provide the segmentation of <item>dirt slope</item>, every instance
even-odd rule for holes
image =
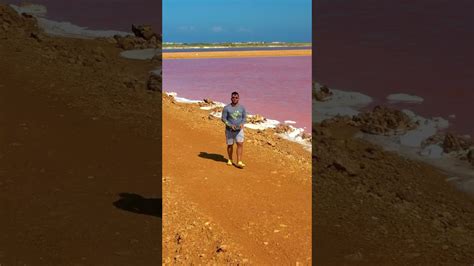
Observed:
[[[314,216],[312,221],[314,230],[313,259],[317,265],[471,265],[474,261],[474,200],[467,195],[457,190],[447,180],[447,176],[431,166],[403,158],[393,153],[384,151],[379,147],[351,137],[358,129],[336,120],[336,122],[313,125],[313,172],[314,176],[313,191]]]
[[[252,263],[258,265],[293,265],[298,262],[308,266],[311,262],[311,166],[310,153],[298,145],[284,140],[275,140],[275,146],[259,141],[264,133],[258,133],[247,130],[247,141],[244,148],[244,161],[248,166],[242,170],[226,164],[223,122],[208,118],[208,111],[204,111],[193,105],[179,105],[166,100],[163,107],[163,174],[166,181],[163,188],[165,201],[164,210],[163,238],[164,242],[163,261],[187,264],[217,262],[222,263],[237,262]],[[190,209],[187,213],[179,210],[181,202],[186,202]],[[212,228],[210,237],[202,237],[201,230],[207,230]],[[177,222],[168,224],[169,219]],[[225,246],[224,251],[220,250],[221,245]],[[177,207],[172,206],[175,201]]]
[[[0,5],[0,215],[0,265],[156,265],[161,259],[161,205],[160,176],[161,144],[151,133],[152,127],[133,127],[147,120],[138,106],[149,108],[148,114],[155,112],[150,106],[150,100],[138,101],[142,97],[151,97],[137,88],[127,89],[122,82],[122,78],[139,79],[144,82],[151,64],[143,62],[129,62],[118,57],[119,49],[104,41],[51,38],[43,35],[28,21],[32,19],[18,16],[12,10]]]

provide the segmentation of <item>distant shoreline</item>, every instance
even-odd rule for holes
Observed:
[[[205,52],[226,51],[254,51],[277,50],[311,50],[313,46],[287,46],[283,47],[279,46],[275,47],[274,46],[268,47],[220,47],[190,48],[166,48],[162,49],[162,51],[167,53],[180,52]]]
[[[163,42],[163,50],[170,49],[195,49],[218,48],[253,48],[276,47],[305,47],[312,46],[312,42],[248,42],[242,43],[238,42],[232,43],[179,43]]]
[[[298,56],[311,56],[313,50],[309,49],[303,50],[262,50],[240,51],[215,51],[193,52],[163,52],[163,59],[187,59],[210,58],[231,58],[254,57],[275,57]]]

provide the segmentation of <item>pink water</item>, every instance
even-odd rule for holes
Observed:
[[[87,27],[94,30],[117,30],[131,32],[131,24],[151,24],[155,32],[161,32],[162,18],[162,0],[156,0],[76,0],[72,1],[62,0],[36,0],[32,1],[14,0],[5,0],[4,2],[11,4],[19,4],[23,2],[28,2],[36,4],[40,4],[46,6],[48,10],[47,18],[57,21],[67,21],[80,26]]]
[[[452,114],[456,115],[456,119],[450,119],[451,129],[460,133],[474,135],[474,0],[424,0],[412,1],[390,0],[379,1],[371,0],[350,1],[342,0],[320,0],[314,2],[315,14],[314,19],[314,78],[331,87],[359,91],[374,97],[377,103],[386,103],[385,97],[390,94],[400,92],[422,96],[426,101],[417,105],[402,105],[427,117],[440,116],[447,118]]]
[[[311,68],[311,56],[303,57],[281,57],[247,58],[201,59],[163,60],[163,90],[177,92],[179,96],[191,99],[199,99],[208,98],[228,104],[230,100],[231,92],[238,91],[240,95],[240,103],[244,105],[250,114],[260,114],[268,118],[281,121],[290,120],[295,121],[297,127],[305,128],[308,133],[311,127]]]

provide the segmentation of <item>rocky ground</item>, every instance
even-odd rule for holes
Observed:
[[[161,259],[161,108],[160,77],[150,78],[149,71],[159,67],[159,62],[147,62],[127,60],[118,57],[122,49],[115,43],[105,39],[90,40],[50,37],[37,28],[33,16],[19,15],[5,5],[0,5],[0,113],[0,232],[0,265],[156,265]]]
[[[246,129],[246,141],[244,149],[244,161],[247,165],[244,170],[226,164],[226,147],[223,133],[224,127],[221,121],[209,114],[209,110],[201,110],[199,104],[184,104],[178,103],[168,96],[163,99],[163,152],[168,155],[163,158],[164,194],[163,261],[181,264],[244,264],[267,265],[294,264],[311,265],[311,163],[310,153],[300,145],[286,140],[276,135],[274,130],[254,130]]]
[[[385,151],[380,147],[352,137],[358,132],[382,135],[401,134],[417,126],[411,122],[405,114],[397,110],[384,107],[377,107],[372,111],[365,112],[353,117],[337,117],[313,125],[313,210],[316,215],[313,219],[313,247],[313,262],[323,265],[470,265],[474,260],[474,201],[472,197],[457,190],[446,181],[447,177],[440,170],[423,163],[406,159],[394,153]],[[464,150],[471,146],[470,142],[457,135],[444,133],[432,138],[431,143],[443,143],[443,149],[447,152]],[[320,90],[318,101],[330,96],[329,90]]]

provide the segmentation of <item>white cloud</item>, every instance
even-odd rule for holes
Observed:
[[[249,33],[253,31],[252,30],[248,28],[242,27],[241,27],[236,30],[239,32],[245,32]]]
[[[183,31],[193,31],[195,30],[195,26],[180,26],[179,25],[178,30]]]
[[[216,33],[222,32],[225,30],[220,26],[213,26],[211,29],[212,31]]]

